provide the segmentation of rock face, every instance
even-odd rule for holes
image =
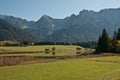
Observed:
[[[61,42],[80,42],[85,41],[83,42],[90,41],[96,41],[103,28],[106,28],[109,34],[112,35],[113,31],[117,30],[120,26],[120,8],[116,8],[118,9],[105,9],[98,12],[86,10],[82,10],[78,15],[73,14],[69,17],[67,17],[63,19],[55,19],[46,15],[42,16],[39,20],[35,22],[36,21],[28,21],[24,19],[18,18],[11,16],[0,15],[0,19],[1,18],[9,22],[15,26],[26,31],[30,32],[30,33],[35,35],[40,41],[44,41]]]

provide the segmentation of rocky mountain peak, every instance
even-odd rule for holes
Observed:
[[[0,14],[0,18],[3,18],[10,23],[12,23],[14,26],[23,28],[23,29],[36,35],[39,37],[40,37],[41,41],[53,41],[58,42],[56,41],[63,42],[75,42],[88,41],[97,40],[98,37],[102,29],[105,28],[107,29],[109,34],[113,33],[112,32],[120,27],[120,8],[116,8],[118,9],[105,9],[98,12],[97,12],[90,10],[85,10],[85,9],[81,11],[80,12],[78,15],[73,14],[69,17],[67,17],[63,19],[55,19],[47,15],[43,15],[39,20],[35,22],[33,20],[33,22],[18,18],[10,16],[7,16],[6,19],[4,15],[1,16]]]

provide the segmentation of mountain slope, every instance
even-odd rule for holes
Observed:
[[[97,41],[98,37],[101,32],[103,28],[105,28],[107,29],[109,34],[112,35],[113,31],[117,30],[120,26],[120,8],[115,8],[117,9],[104,9],[98,12],[97,12],[90,10],[83,10],[77,15],[73,14],[69,17],[67,17],[63,19],[55,19],[46,15],[42,16],[39,20],[35,22],[36,21],[29,21],[19,18],[18,18],[11,16],[4,16],[0,15],[0,19],[1,18],[5,20],[6,20],[15,26],[26,31],[30,32],[30,33],[35,35],[41,40],[39,41],[44,41],[61,42],[80,42],[85,41],[83,42],[90,41]]]
[[[34,37],[25,31],[15,27],[6,21],[2,19],[0,19],[0,40],[14,40],[25,41],[25,40],[29,41],[33,41],[35,37]]]
[[[66,21],[66,19],[55,19],[50,17],[46,15],[43,15],[39,20],[35,22],[36,21],[28,21],[24,19],[18,18],[13,16],[1,15],[0,14],[0,18],[6,20],[7,21],[16,27],[27,31],[31,33],[32,34],[33,34],[38,37],[39,37],[39,39],[43,41],[50,35],[56,31],[61,29],[64,25]]]
[[[112,32],[116,30],[120,27],[120,8],[116,9],[109,9],[101,10],[100,12],[96,12],[92,11],[84,10],[79,13],[79,15],[74,15],[74,14],[70,16],[68,21],[66,23],[64,27],[60,30],[54,33],[50,36],[48,41],[57,41],[64,42],[62,41],[67,42],[75,42],[90,41],[96,41],[103,28],[106,28],[111,36],[112,34]]]

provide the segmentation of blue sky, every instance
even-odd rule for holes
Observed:
[[[42,15],[48,15],[54,18],[64,18],[68,16],[69,16],[74,13],[74,14],[78,14],[80,11],[84,9],[91,10],[99,11],[100,9],[111,8],[119,8],[120,6],[120,0],[0,0],[0,14],[8,15],[12,15],[18,17],[24,18],[28,20],[35,20],[35,21],[39,19]]]

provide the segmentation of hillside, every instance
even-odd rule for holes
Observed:
[[[15,40],[19,41],[23,41],[28,40],[29,41],[33,41],[35,37],[30,34],[29,33],[25,31],[15,27],[6,21],[2,19],[0,19],[0,40],[13,40],[17,41]]]
[[[97,40],[99,35],[103,28],[106,28],[107,29],[109,34],[112,35],[112,31],[113,32],[118,29],[120,25],[119,20],[120,22],[120,9],[104,9],[106,10],[102,10],[98,12],[91,11],[85,10],[81,11],[78,15],[74,15],[74,14],[70,16],[64,27],[60,30],[52,34],[49,39],[52,41],[54,40],[57,41],[67,41],[74,42],[78,41],[76,42],[87,41],[93,41],[91,40],[95,41]]]
[[[24,19],[18,18],[12,16],[0,15],[0,19],[1,18],[5,20],[6,20],[15,26],[17,26],[17,27],[27,31],[35,35],[40,38],[41,41],[45,41],[60,42],[80,42],[85,41],[83,42],[92,41],[97,41],[99,35],[103,28],[105,28],[107,29],[109,34],[112,35],[113,31],[117,30],[118,29],[120,25],[119,20],[120,22],[120,8],[115,8],[117,9],[104,9],[97,12],[90,10],[83,10],[77,15],[73,14],[70,16],[63,19],[57,19],[50,17],[46,15],[43,15],[39,20],[35,21],[28,21]]]

